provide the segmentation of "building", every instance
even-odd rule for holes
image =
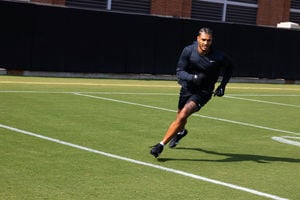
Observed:
[[[31,2],[35,2],[59,5],[70,7],[99,10],[104,10],[120,12],[127,12],[141,14],[146,14],[168,16],[172,17],[196,19],[223,22],[243,24],[269,26],[275,26],[281,22],[288,22],[300,23],[300,0],[30,0]]]

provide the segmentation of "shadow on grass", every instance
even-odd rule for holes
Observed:
[[[296,163],[300,162],[300,159],[292,158],[277,157],[260,155],[244,154],[223,153],[222,153],[214,151],[211,151],[199,148],[191,148],[179,147],[175,149],[178,150],[186,150],[195,151],[208,154],[217,155],[227,157],[225,158],[215,160],[211,159],[199,159],[179,158],[158,158],[158,161],[162,162],[171,161],[191,161],[220,162],[236,162],[249,161],[253,161],[259,163],[283,162],[287,162]]]

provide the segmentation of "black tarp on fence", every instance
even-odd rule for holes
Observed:
[[[218,23],[186,19],[119,13],[104,11],[87,10],[27,3],[0,1],[0,66],[8,69],[37,71],[107,73],[175,74],[176,63],[183,47],[196,39],[196,35],[199,28],[205,26],[211,27],[215,31],[214,45],[228,53],[232,58],[235,64],[234,77],[282,78],[292,80],[300,80],[300,62],[297,50],[300,45],[300,31],[224,23]]]

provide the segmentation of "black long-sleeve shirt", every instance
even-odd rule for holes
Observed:
[[[225,87],[232,75],[233,65],[230,59],[223,52],[213,49],[211,49],[208,53],[204,55],[200,55],[198,52],[198,44],[196,41],[192,44],[187,46],[183,49],[178,62],[176,72],[177,70],[177,76],[179,84],[183,87],[195,92],[200,91],[205,91],[211,93],[213,92],[215,85],[220,75],[224,75],[222,79],[221,84]],[[204,73],[205,77],[200,85],[195,85],[193,82],[193,76],[200,73]]]

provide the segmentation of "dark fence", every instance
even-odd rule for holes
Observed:
[[[174,74],[178,58],[183,47],[196,39],[196,35],[199,28],[205,26],[211,27],[215,31],[214,44],[231,56],[235,64],[234,77],[282,78],[292,80],[300,80],[300,62],[298,50],[300,46],[300,31],[273,28],[221,23],[144,15],[135,15],[102,11],[83,10],[71,8],[48,6],[36,4],[0,1],[0,66],[10,70],[29,70],[33,71],[107,73],[166,74]]]

